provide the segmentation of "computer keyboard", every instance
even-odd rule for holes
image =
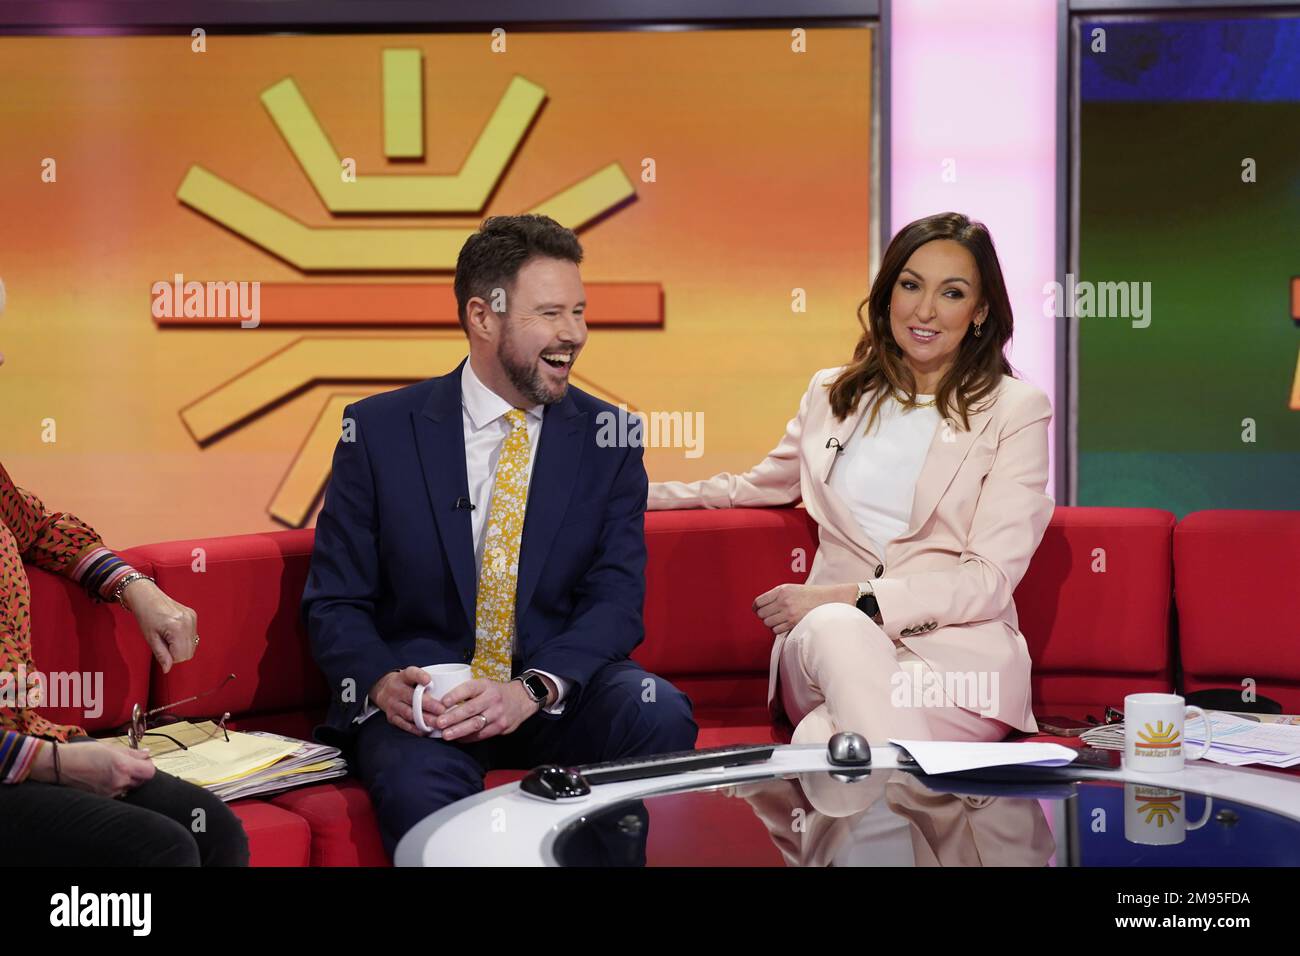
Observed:
[[[733,745],[636,757],[574,767],[590,785],[595,785],[662,776],[698,770],[760,763],[770,759],[775,749],[774,744],[754,745]]]

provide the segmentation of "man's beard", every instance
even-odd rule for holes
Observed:
[[[528,364],[516,361],[510,347],[514,341],[507,335],[499,342],[497,356],[511,383],[517,389],[534,404],[548,405],[557,403],[563,399],[567,391],[568,383],[564,382],[557,395],[548,390],[536,361]]]

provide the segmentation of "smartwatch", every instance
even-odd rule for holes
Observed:
[[[514,678],[521,683],[531,699],[540,706],[544,707],[550,690],[544,679],[534,671],[528,671]]]
[[[875,618],[879,613],[879,606],[878,601],[873,592],[873,588],[871,582],[864,582],[857,585],[857,597],[855,606],[869,618]]]

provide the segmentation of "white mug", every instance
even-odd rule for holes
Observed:
[[[1187,706],[1182,696],[1166,693],[1141,693],[1128,695],[1124,699],[1125,753],[1124,766],[1129,769],[1150,772],[1175,772],[1184,769],[1185,759],[1200,759],[1208,752],[1212,743],[1212,734],[1208,719],[1201,707]],[[1196,754],[1186,754],[1184,742],[1185,720],[1194,712],[1202,718],[1205,728],[1205,742]]]
[[[1209,821],[1213,806],[1212,797],[1204,796],[1204,808],[1199,820],[1194,823],[1188,822],[1188,805],[1191,795],[1181,791],[1128,782],[1124,784],[1125,798],[1125,838],[1132,843],[1151,846],[1177,845],[1185,841],[1187,832],[1198,830]]]
[[[442,730],[428,726],[424,720],[422,710],[422,700],[426,690],[439,699],[461,684],[472,678],[471,666],[467,664],[448,663],[425,666],[421,669],[431,676],[431,681],[427,684],[419,684],[414,687],[412,702],[414,724],[420,732],[429,737],[442,738]]]

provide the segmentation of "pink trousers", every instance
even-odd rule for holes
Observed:
[[[915,706],[912,682],[933,673],[920,658],[901,643],[895,643],[882,628],[856,608],[839,602],[816,607],[788,634],[780,655],[778,687],[784,711],[795,728],[792,743],[824,743],[836,732],[848,730],[862,734],[872,745],[884,746],[889,738],[955,741],[999,741],[1012,729],[1008,724],[947,702],[945,706]]]

